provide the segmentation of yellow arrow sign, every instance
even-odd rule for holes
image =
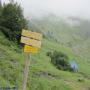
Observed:
[[[34,32],[33,32],[26,30],[22,30],[22,36],[23,36],[34,39],[38,40],[42,40],[42,34]]]
[[[28,45],[39,48],[41,47],[41,41],[38,41],[30,38],[24,37],[22,35],[21,40],[21,42],[27,45]]]
[[[27,53],[33,53],[34,54],[38,52],[38,48],[26,45],[24,47],[24,52]]]

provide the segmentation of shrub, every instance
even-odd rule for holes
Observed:
[[[82,78],[78,78],[78,82],[84,82],[84,78],[80,77]]]
[[[52,52],[47,52],[47,56],[51,57],[52,56]]]
[[[51,63],[55,65],[58,69],[66,71],[68,70],[69,72],[71,69],[69,62],[69,59],[67,55],[61,52],[54,51],[53,53],[51,52],[52,53],[48,52],[47,55],[48,56],[51,58]]]

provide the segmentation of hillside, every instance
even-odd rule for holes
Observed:
[[[41,19],[33,19],[33,17],[30,21],[30,29],[35,31],[42,32],[46,38],[50,38],[48,39],[53,40],[62,45],[69,47],[73,50],[75,54],[80,56],[81,57],[85,59],[88,59],[89,61],[89,57],[90,58],[88,54],[90,51],[89,47],[90,39],[90,21],[88,20],[83,19],[75,17],[71,17],[63,18],[57,17],[53,15],[49,16],[48,16]]]
[[[66,22],[62,19],[59,19],[53,16],[51,17],[46,17],[43,19],[37,20],[39,19],[34,19],[30,20],[30,24],[29,25],[31,30],[33,31],[42,32],[44,35],[44,37],[42,41],[42,47],[38,54],[34,55],[32,55],[32,58],[30,62],[30,71],[29,75],[28,84],[27,90],[90,90],[90,62],[89,58],[90,58],[89,54],[90,52],[89,48],[90,38],[88,37],[84,37],[85,35],[83,37],[84,31],[85,30],[81,31],[81,24],[77,27],[78,26],[74,24],[74,26],[73,26]],[[13,86],[17,86],[18,88],[18,90],[20,90],[22,83],[22,75],[24,66],[25,56],[22,49],[19,47],[14,43],[6,39],[4,35],[0,32],[0,85],[1,87],[8,86],[12,87]],[[49,51],[53,51],[55,50],[63,52],[68,55],[70,61],[74,59],[77,62],[79,67],[79,71],[77,73],[65,71],[58,70],[56,67],[51,64],[50,59],[50,58],[46,56],[46,53]],[[82,79],[82,81],[81,82],[77,79]],[[86,22],[85,20],[82,22]],[[86,30],[89,31],[89,30],[90,29]]]

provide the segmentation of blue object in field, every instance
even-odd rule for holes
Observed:
[[[78,65],[75,61],[71,61],[70,63],[71,67],[75,73],[76,72],[78,71]]]

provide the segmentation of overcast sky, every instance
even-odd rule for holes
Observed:
[[[53,13],[60,16],[78,16],[86,18],[89,18],[90,20],[90,0],[14,0],[21,4],[24,10],[24,13],[26,17],[33,17],[34,15],[39,16],[43,15],[47,15],[48,12]],[[9,1],[7,0],[1,0],[7,2]]]

